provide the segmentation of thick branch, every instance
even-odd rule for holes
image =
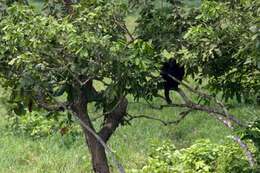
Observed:
[[[181,89],[178,90],[178,92],[182,97],[186,103],[199,110],[205,111],[209,113],[214,113],[225,116],[226,117],[238,125],[243,127],[244,125],[239,120],[235,118],[235,116],[229,113],[228,112],[226,108],[222,102],[220,101],[215,97],[209,95],[200,91],[193,89],[192,87],[185,83],[175,78],[174,76],[170,75],[169,75],[173,80],[179,83],[185,87],[192,92],[206,99],[212,100],[216,102],[220,107],[223,110],[221,111],[205,106],[204,107],[198,104],[194,103],[190,104],[191,103],[188,99],[187,97]]]
[[[252,153],[248,147],[240,138],[236,136],[232,136],[233,140],[238,143],[245,153],[246,156],[248,161],[249,161],[250,166],[253,167],[254,167],[255,163],[255,161]]]
[[[106,144],[102,138],[98,135],[96,133],[91,127],[87,125],[87,124],[82,118],[81,116],[81,118],[77,116],[76,115],[73,111],[73,114],[78,120],[82,126],[94,136],[97,140],[105,149],[105,150],[111,154],[111,158],[113,162],[114,162],[118,169],[120,173],[125,173],[124,167],[122,165],[116,158],[114,154],[113,153],[113,152]]]
[[[98,134],[105,142],[108,141],[111,136],[114,132],[118,126],[118,125],[124,121],[124,116],[128,115],[127,114],[127,107],[128,103],[126,98],[122,97],[119,102],[115,108],[110,112],[105,115],[105,120],[104,124],[102,128]]]

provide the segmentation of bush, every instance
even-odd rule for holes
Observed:
[[[243,152],[240,147],[234,144],[227,144],[223,145],[211,143],[209,140],[198,140],[195,144],[188,148],[177,150],[173,144],[167,142],[162,145],[158,147],[153,148],[147,163],[138,173],[210,173],[214,172],[219,173],[251,173],[254,171],[250,167],[245,157]]]
[[[68,133],[73,134],[78,134],[80,129],[73,123],[68,121],[67,117],[62,116],[58,117],[54,116],[46,117],[47,116],[43,114],[45,113],[36,112],[32,112],[24,115],[13,115],[8,117],[8,123],[7,127],[11,129],[15,134],[23,134],[35,138],[45,137],[54,134],[52,133],[60,132],[62,136]]]

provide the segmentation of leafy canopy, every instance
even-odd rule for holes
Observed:
[[[258,93],[260,88],[260,59],[259,48],[260,43],[259,30],[259,9],[260,5],[259,1],[252,0],[234,1],[209,1],[203,0],[199,8],[187,8],[181,1],[175,0],[171,0],[163,1],[159,4],[151,0],[141,7],[140,17],[137,22],[138,23],[137,30],[138,37],[151,42],[157,52],[167,52],[168,58],[172,58],[176,59],[185,66],[186,74],[191,76],[200,83],[205,79],[207,82],[207,87],[215,93],[222,92],[224,98],[228,99],[236,96],[239,102],[242,96],[247,97]]]
[[[52,15],[44,15],[38,12],[30,6],[26,6],[17,3],[5,10],[0,21],[0,26],[2,29],[0,32],[0,72],[1,78],[5,79],[3,85],[11,88],[12,96],[11,100],[17,102],[18,106],[22,108],[33,100],[36,102],[41,101],[52,103],[52,98],[60,96],[66,93],[68,102],[77,96],[73,90],[76,85],[86,85],[89,80],[100,81],[103,85],[103,90],[99,92],[94,88],[85,92],[88,96],[88,101],[96,101],[101,104],[108,104],[112,103],[121,96],[132,94],[137,98],[142,97],[150,99],[157,92],[156,85],[156,81],[159,74],[154,66],[156,66],[151,45],[141,40],[135,40],[130,45],[124,29],[125,4],[116,2],[96,1],[95,3],[85,2],[74,7],[73,12],[70,16],[63,17]]]

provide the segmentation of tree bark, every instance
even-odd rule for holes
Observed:
[[[92,162],[93,170],[95,173],[110,173],[106,155],[105,150],[104,148],[92,133],[82,125],[81,124],[85,138],[86,143],[88,147],[91,157]],[[82,107],[78,106],[77,107],[73,107],[73,111],[75,112],[77,117],[95,132],[95,130],[91,122],[89,117],[86,112],[86,107]]]
[[[112,110],[108,110],[110,111],[103,114],[105,114],[105,121],[102,128],[101,129],[98,134],[106,143],[117,128],[121,122],[122,123],[124,120],[124,116],[128,115],[127,114],[127,110],[128,102],[126,98],[122,97],[123,98],[120,98],[117,105]],[[107,111],[106,108],[105,111]]]
[[[85,138],[90,154],[91,154],[93,170],[96,173],[110,173],[108,164],[105,150],[103,146],[101,144],[96,138],[93,134],[90,133],[87,129],[82,126],[83,132],[84,132]],[[91,127],[92,129],[94,128],[92,127]]]
[[[105,115],[106,119],[101,129],[97,134],[90,119],[87,112],[87,106],[88,100],[86,92],[87,92],[86,88],[83,88],[77,91],[81,92],[80,93],[77,98],[75,98],[73,103],[71,107],[72,110],[79,119],[94,132],[106,143],[114,132],[121,122],[123,122],[123,118],[126,114],[127,107],[128,103],[126,99],[124,98],[120,98],[118,103],[113,110]],[[92,162],[93,170],[96,173],[110,173],[108,162],[106,154],[105,149],[96,136],[94,136],[92,132],[81,124],[85,138],[91,157]],[[93,84],[91,83],[86,87],[88,88]]]

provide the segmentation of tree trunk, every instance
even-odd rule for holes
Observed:
[[[93,169],[95,173],[110,173],[108,164],[105,150],[104,148],[96,138],[86,129],[82,126],[83,130],[89,150],[91,154],[92,162]]]
[[[86,92],[92,87],[92,83],[90,82],[86,86],[88,90],[81,89],[80,88],[78,97],[75,99],[71,107],[72,110],[84,125],[82,123],[81,126],[82,128],[84,133],[86,142],[90,153],[91,154],[92,162],[93,169],[95,173],[110,173],[106,155],[105,149],[98,139],[94,136],[92,132],[96,133],[102,140],[105,144],[107,142],[118,126],[123,120],[123,118],[126,114],[126,111],[128,103],[126,99],[124,98],[120,98],[118,104],[111,112],[107,113],[105,121],[101,130],[97,133],[94,128],[92,123],[87,112],[87,108],[88,100]],[[90,127],[91,131],[85,127],[85,126]]]
[[[93,170],[96,173],[110,173],[106,155],[105,150],[104,148],[92,133],[81,124],[84,134],[86,143],[88,147],[89,151],[91,155]],[[95,130],[86,112],[86,108],[85,106],[81,106],[77,105],[79,106],[74,106],[73,109],[76,114],[76,115],[82,122],[93,130],[94,133],[95,131]]]

